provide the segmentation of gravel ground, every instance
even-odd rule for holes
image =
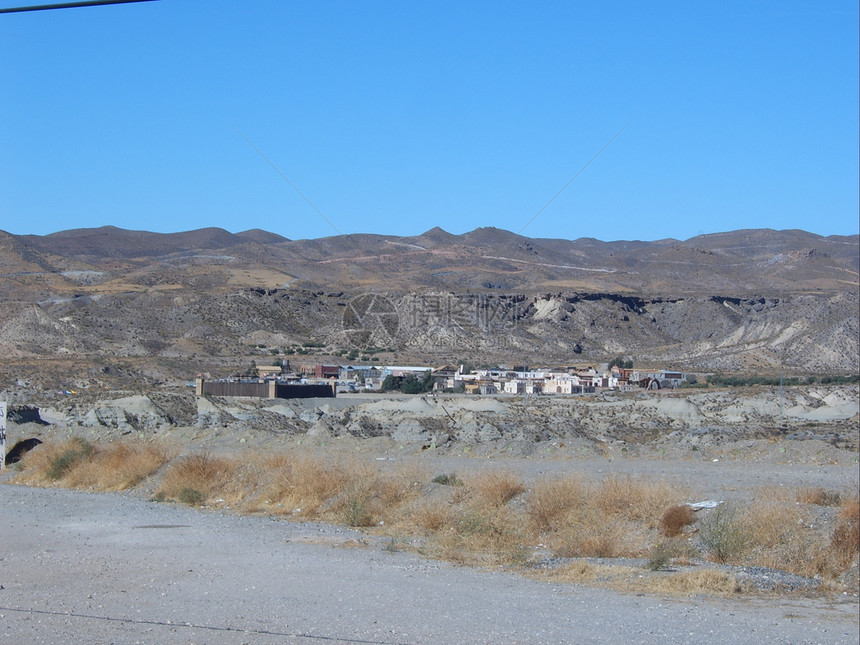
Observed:
[[[346,528],[203,511],[145,501],[136,495],[108,494],[0,485],[0,545],[0,643],[540,643],[687,643],[695,641],[735,643],[858,643],[858,606],[856,598],[748,597],[737,599],[698,597],[684,599],[628,594],[578,585],[538,582],[503,572],[461,568],[401,552],[390,552],[367,542],[360,534]]]
[[[729,457],[717,459],[690,458],[686,459],[656,458],[629,459],[619,455],[560,459],[541,457],[521,458],[452,456],[425,452],[418,456],[417,462],[431,469],[434,473],[471,472],[481,468],[494,469],[502,468],[518,472],[529,481],[541,478],[576,473],[591,481],[598,481],[613,475],[639,477],[654,481],[666,481],[688,489],[693,497],[724,499],[744,499],[760,488],[822,487],[833,490],[856,490],[860,474],[857,464],[799,463],[759,463]],[[377,458],[393,465],[411,459],[409,455],[401,455],[394,451],[390,451]],[[698,501],[691,499],[678,502]]]

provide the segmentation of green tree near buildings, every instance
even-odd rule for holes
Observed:
[[[609,366],[610,371],[614,365],[622,369],[633,369],[633,359],[625,359],[621,355],[611,360]]]
[[[399,391],[406,394],[419,394],[432,391],[435,381],[433,377],[432,372],[428,370],[421,379],[411,375],[401,378],[390,375],[386,376],[382,383],[381,387],[382,391]]]
[[[401,392],[408,394],[418,394],[432,391],[434,384],[434,379],[431,371],[428,370],[421,379],[411,375],[406,377],[401,384]]]
[[[390,374],[386,376],[381,385],[381,391],[400,391],[400,379]]]

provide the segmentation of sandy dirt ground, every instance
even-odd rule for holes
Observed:
[[[677,598],[628,594],[578,585],[537,582],[507,572],[470,569],[423,559],[413,554],[389,551],[347,528],[236,515],[145,501],[139,495],[94,493],[0,485],[0,544],[0,643],[619,643],[858,643],[858,606],[856,598],[754,597],[727,599],[708,597]]]

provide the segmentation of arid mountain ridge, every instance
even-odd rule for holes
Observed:
[[[0,234],[0,261],[4,275],[11,270],[59,273],[86,271],[88,282],[104,284],[116,279],[147,281],[144,277],[180,268],[186,275],[176,279],[190,281],[201,272],[194,267],[227,267],[226,271],[208,271],[214,287],[219,277],[224,285],[234,282],[233,269],[262,270],[306,287],[362,289],[368,285],[405,291],[421,288],[462,291],[473,291],[490,288],[533,292],[557,289],[652,295],[703,293],[777,295],[788,292],[835,291],[858,282],[858,235],[824,237],[801,231],[747,230],[698,236],[685,241],[670,239],[651,242],[631,241],[602,242],[588,237],[575,240],[533,239],[495,228],[482,228],[457,236],[436,228],[414,237],[356,234],[295,241],[257,229],[234,234],[215,228],[167,234],[109,228],[77,229],[41,236]],[[73,274],[63,276],[71,287],[82,279]],[[247,286],[278,287],[268,283]]]
[[[104,227],[65,231],[43,236],[0,233],[0,292],[6,305],[0,315],[0,348],[11,358],[77,356],[95,361],[117,356],[189,360],[206,356],[239,356],[307,343],[321,344],[332,351],[370,345],[390,349],[389,355],[434,362],[473,360],[588,362],[625,354],[642,363],[670,363],[686,369],[768,371],[779,367],[801,372],[856,372],[858,359],[858,283],[860,240],[857,235],[824,237],[802,231],[747,230],[652,242],[534,239],[490,227],[455,236],[436,227],[419,236],[343,235],[311,240],[292,240],[257,229],[234,234],[215,228],[168,234]]]

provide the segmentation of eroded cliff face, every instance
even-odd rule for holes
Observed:
[[[250,446],[292,438],[325,442],[331,438],[386,439],[405,446],[459,450],[469,446],[529,454],[566,445],[570,450],[608,450],[680,451],[685,458],[697,451],[754,440],[790,443],[816,442],[807,457],[826,449],[820,460],[856,463],[857,438],[858,386],[854,385],[775,388],[771,387],[623,393],[613,392],[575,396],[356,395],[327,399],[264,399],[221,397],[195,397],[192,393],[151,389],[145,394],[86,390],[74,396],[42,396],[30,391],[24,403],[12,403],[10,419],[17,435],[59,440],[72,434],[96,441],[126,436],[236,447],[237,438],[244,437]]]
[[[312,343],[321,356],[369,346],[388,349],[386,363],[396,354],[436,362],[572,363],[599,362],[622,354],[639,362],[695,371],[722,370],[751,370],[760,374],[780,367],[800,372],[827,373],[856,372],[859,352],[858,291],[829,294],[792,294],[781,297],[715,295],[643,298],[628,294],[567,292],[533,294],[492,292],[471,295],[441,291],[349,293],[290,289],[245,288],[218,294],[179,288],[141,292],[92,293],[45,299],[38,302],[7,302],[0,314],[0,349],[8,358],[74,357],[93,362],[126,357],[187,360],[198,356],[274,356],[288,347]]]

